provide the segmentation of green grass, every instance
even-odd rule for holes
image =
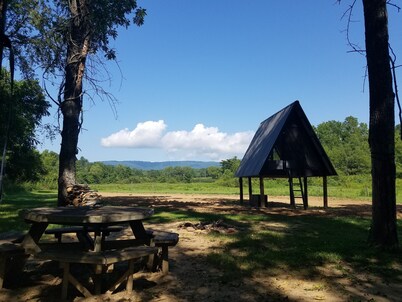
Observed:
[[[239,195],[239,188],[221,185],[214,183],[136,183],[134,184],[101,184],[91,185],[92,188],[100,191],[107,192],[143,193],[172,194],[180,193],[183,194],[216,194]],[[371,190],[366,183],[352,183],[350,184],[328,185],[328,194],[330,198],[336,198],[362,200],[371,200]],[[289,196],[289,189],[287,180],[265,180],[265,193],[272,196]],[[323,196],[322,182],[316,181],[309,185],[308,190],[309,196]],[[397,183],[397,202],[402,204],[402,182],[398,178]],[[253,193],[258,194],[259,184],[253,184]],[[245,184],[244,189],[244,194],[248,196],[248,188]]]
[[[214,183],[136,183],[134,184],[103,184],[91,185],[91,188],[101,191],[108,192],[117,192],[140,193],[169,193],[173,194],[177,193],[190,194],[239,194],[239,189],[234,187],[220,186]]]
[[[24,209],[31,208],[49,206],[55,206],[57,203],[57,192],[53,191],[46,191],[24,192],[20,191],[20,192],[9,193],[5,195],[3,201],[0,205],[0,232],[5,232],[13,230],[24,230],[28,229],[28,224],[24,223],[22,219],[19,216],[19,212]]]

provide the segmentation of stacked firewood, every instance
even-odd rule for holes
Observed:
[[[75,185],[68,187],[67,188],[68,199],[69,205],[72,205],[77,207],[80,206],[93,206],[100,205],[101,201],[101,195],[100,195],[96,192],[92,190],[91,190],[89,186],[84,184],[75,184]]]

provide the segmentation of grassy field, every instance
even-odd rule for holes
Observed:
[[[136,184],[102,184],[92,185],[91,188],[102,192],[140,193],[173,194],[179,193],[184,194],[222,194],[235,196],[239,194],[239,188],[237,187],[213,183],[138,183]],[[8,229],[22,229],[26,227],[25,224],[21,224],[17,213],[24,208],[43,206],[53,206],[56,204],[57,194],[55,190],[35,190],[30,192],[23,190],[18,190],[14,192],[6,192],[3,204],[0,205],[0,232],[4,232]],[[346,185],[330,184],[328,188],[328,193],[330,197],[335,198],[362,200],[370,200],[370,191],[367,187],[367,182],[353,181]],[[289,190],[287,180],[269,180],[265,182],[265,193],[274,196],[289,196]],[[316,180],[309,184],[309,196],[322,196],[322,184]],[[402,180],[397,179],[397,203],[402,203]],[[258,194],[258,184],[255,180],[253,184],[254,192]],[[248,189],[246,185],[243,190],[246,197],[248,194]]]
[[[28,226],[19,216],[19,212],[24,209],[29,208],[47,206],[55,206],[57,198],[57,192],[53,191],[46,191],[24,192],[22,191],[9,194],[5,194],[3,202],[0,205],[0,232],[7,232],[11,230],[26,230]]]
[[[220,185],[216,183],[135,183],[133,184],[99,184],[90,186],[94,189],[105,192],[144,193],[175,194],[173,193],[194,194],[216,194],[239,195],[239,188],[234,186]],[[331,197],[346,199],[366,200],[370,200],[371,196],[371,190],[366,181],[362,182],[355,181],[338,184],[329,184],[328,189],[328,195]],[[265,183],[265,193],[272,196],[289,196],[289,189],[287,180],[267,180]],[[309,196],[322,196],[323,192],[322,183],[317,180],[309,184],[308,189]],[[397,202],[402,204],[402,180],[398,179],[396,183],[397,185]],[[253,192],[258,195],[259,183],[253,182]],[[244,189],[244,194],[248,196],[248,188],[245,184]]]

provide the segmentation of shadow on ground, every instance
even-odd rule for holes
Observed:
[[[153,207],[156,215],[147,222],[147,226],[180,232],[180,243],[171,250],[170,274],[163,277],[160,273],[138,272],[134,286],[135,294],[129,297],[121,290],[111,296],[106,295],[90,298],[83,298],[71,289],[69,295],[75,301],[157,301],[162,302],[179,301],[224,301],[300,301],[323,300],[340,301],[397,301],[402,295],[402,256],[400,252],[384,251],[369,248],[366,241],[370,224],[370,206],[366,204],[343,205],[327,209],[312,207],[307,210],[300,208],[293,209],[287,204],[276,201],[270,202],[268,208],[257,208],[239,205],[237,201],[225,198],[213,198],[182,200],[170,199],[160,195],[149,197],[124,196],[104,198],[105,204]],[[27,270],[18,286],[10,285],[0,293],[0,301],[57,301],[61,292],[60,280],[61,272],[55,263],[39,263]],[[207,232],[178,227],[184,222],[215,221],[219,220],[234,226],[237,231],[232,233]]]

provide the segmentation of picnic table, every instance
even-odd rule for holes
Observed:
[[[153,243],[152,238],[146,231],[143,225],[143,220],[153,215],[153,209],[136,207],[120,206],[82,207],[74,207],[36,208],[24,211],[20,214],[26,222],[31,224],[29,231],[24,238],[21,244],[27,252],[33,254],[36,258],[59,261],[64,269],[62,292],[62,298],[65,299],[67,295],[67,289],[69,282],[73,285],[85,296],[92,296],[91,292],[72,275],[69,268],[71,263],[78,263],[93,264],[95,268],[94,289],[95,294],[99,294],[101,290],[101,275],[105,267],[121,261],[129,261],[129,268],[106,292],[113,292],[122,282],[127,282],[126,290],[132,292],[133,261],[141,257],[154,255],[157,251],[157,247],[152,247]],[[94,233],[93,243],[90,247],[85,240],[81,239],[79,243],[68,243],[56,242],[43,244],[39,241],[50,224],[73,226],[82,226],[86,238],[90,238],[89,230]],[[129,224],[135,239],[123,240],[109,240],[105,241],[102,232],[114,225]]]

